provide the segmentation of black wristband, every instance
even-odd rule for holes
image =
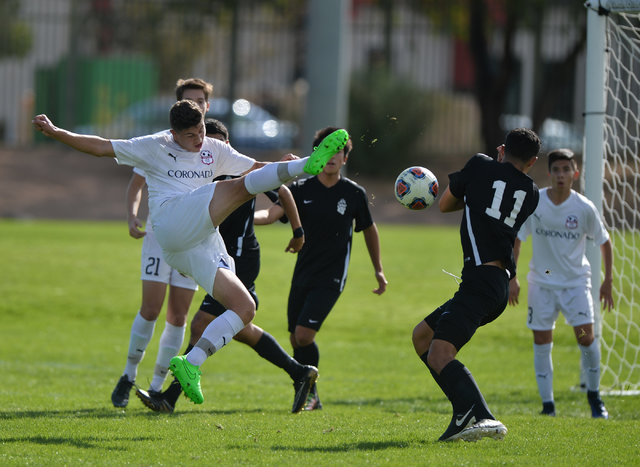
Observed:
[[[297,227],[299,228],[294,229],[293,233],[293,237],[296,238],[300,238],[304,236],[304,231],[302,227]]]

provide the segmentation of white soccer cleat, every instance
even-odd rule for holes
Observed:
[[[498,420],[484,419],[469,426],[459,433],[456,439],[459,439],[470,442],[475,442],[484,437],[489,437],[498,440],[502,440],[508,431],[505,425]]]

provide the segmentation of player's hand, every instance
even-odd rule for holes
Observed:
[[[379,295],[383,294],[386,290],[386,285],[387,287],[388,282],[385,277],[383,272],[376,272],[375,276],[378,283],[378,288],[373,290],[372,292],[378,295]]]
[[[146,232],[141,230],[141,228],[143,225],[139,218],[136,216],[132,216],[128,221],[129,235],[134,238],[137,239],[144,237],[146,234]]]
[[[46,115],[41,114],[36,116],[32,120],[32,124],[35,130],[39,131],[46,136],[52,136],[55,130],[57,129],[52,123]]]
[[[517,305],[519,303],[519,299],[520,285],[517,277],[515,277],[509,281],[509,304],[513,306]]]
[[[285,155],[279,160],[282,161],[288,161],[300,159],[299,157],[293,154],[290,153]]]
[[[285,252],[287,252],[296,253],[300,251],[303,246],[305,241],[304,239],[304,235],[301,237],[297,237],[299,238],[292,237],[288,245],[285,250]]]
[[[601,302],[606,310],[611,311],[614,306],[614,302],[612,294],[612,281],[610,280],[608,281],[606,280],[601,283],[599,294],[599,298]]]

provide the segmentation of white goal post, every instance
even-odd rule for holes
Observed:
[[[601,386],[604,393],[622,395],[640,394],[640,0],[592,0],[585,3],[587,10],[587,40],[584,157],[584,178],[585,194],[599,209],[611,237],[614,258],[613,277],[615,308],[611,313],[600,312],[599,299],[600,275],[594,272],[601,271],[600,248],[591,244],[587,253],[593,272],[592,290],[596,315],[596,331],[601,347]]]

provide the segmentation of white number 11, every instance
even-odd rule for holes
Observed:
[[[501,216],[500,206],[502,202],[506,184],[503,180],[497,180],[492,184],[495,191],[491,206],[485,210],[486,214],[496,219],[500,220]],[[526,196],[526,192],[522,190],[517,190],[514,194],[515,203],[510,215],[503,222],[510,227],[514,226],[516,218],[521,209],[523,203]]]

